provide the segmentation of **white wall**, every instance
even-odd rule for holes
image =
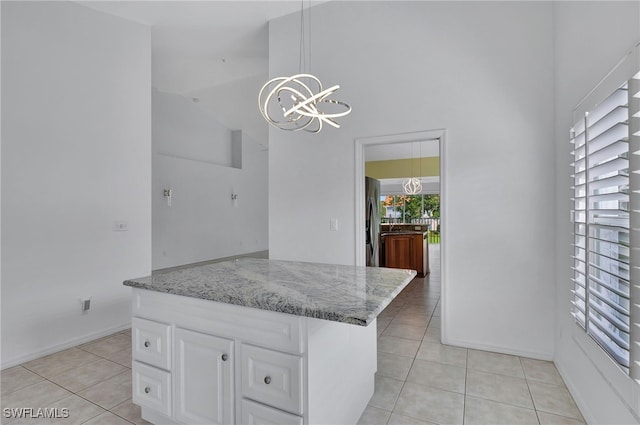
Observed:
[[[158,269],[213,259],[259,251],[268,249],[267,233],[268,189],[268,158],[266,149],[244,132],[242,139],[242,169],[231,167],[232,137],[231,130],[219,123],[213,115],[187,99],[177,95],[153,91],[153,269]],[[163,194],[165,188],[172,188],[172,206],[168,206]],[[239,194],[237,202],[232,203],[231,192]],[[234,101],[230,98],[229,107],[234,108]]]
[[[638,423],[638,415],[633,415],[627,406],[633,406],[638,412],[637,384],[631,382],[576,324],[570,314],[570,263],[571,225],[569,221],[570,201],[570,180],[568,131],[573,122],[572,111],[640,38],[640,3],[636,2],[554,2],[555,32],[555,54],[556,94],[555,99],[556,121],[555,132],[556,146],[557,200],[556,247],[558,254],[556,274],[557,286],[556,303],[557,317],[555,362],[589,424],[625,424]]]
[[[123,327],[130,323],[130,289],[121,285],[124,279],[149,274],[151,269],[151,151],[150,28],[96,12],[70,2],[2,2],[2,263],[2,368]],[[92,306],[88,314],[82,314],[80,300],[92,296]],[[127,221],[129,231],[113,232],[115,221]]]
[[[312,8],[312,71],[328,85],[341,84],[335,98],[351,103],[354,112],[342,119],[340,130],[328,128],[316,136],[270,129],[269,174],[269,246],[271,258],[353,264],[355,260],[354,231],[354,138],[446,128],[447,136],[442,175],[447,188],[443,194],[448,233],[444,252],[443,337],[449,343],[550,359],[553,355],[554,297],[554,188],[552,8],[550,2],[333,2]],[[297,51],[299,15],[292,15],[270,23],[270,76],[290,75],[298,71]],[[329,232],[330,217],[339,219],[339,232]]]
[[[192,100],[177,94],[163,92],[154,88],[152,92],[152,139],[153,151],[157,153],[208,162],[218,165],[230,167],[232,163],[231,152],[231,130],[223,125],[197,103]]]

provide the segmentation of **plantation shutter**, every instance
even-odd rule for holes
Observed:
[[[631,195],[630,184],[637,179],[636,167],[638,147],[630,149],[630,143],[637,144],[634,138],[639,137],[636,121],[640,120],[638,85],[640,73],[632,79],[624,83],[602,101],[584,113],[572,128],[571,141],[573,145],[573,261],[572,270],[573,314],[576,320],[586,331],[624,370],[629,371],[631,343],[632,324],[640,320],[637,314],[632,316],[632,290],[630,284],[639,264],[632,262],[632,258],[640,257],[632,248],[637,237],[632,235],[632,222],[639,221],[635,216],[631,221],[630,206],[637,195]]]

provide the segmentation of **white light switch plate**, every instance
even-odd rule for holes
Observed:
[[[114,224],[113,231],[128,231],[128,223],[125,221],[115,221]]]

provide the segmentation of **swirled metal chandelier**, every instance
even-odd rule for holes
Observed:
[[[346,103],[328,98],[340,88],[338,84],[324,90],[320,79],[310,74],[297,74],[289,77],[277,77],[267,82],[259,92],[258,99],[260,112],[268,123],[280,129],[291,131],[305,130],[314,133],[321,131],[324,122],[338,129],[340,125],[333,119],[347,115],[351,112],[351,107]],[[323,112],[322,106],[335,105],[343,109],[338,112]],[[282,118],[274,118],[272,114],[273,110],[281,111]]]
[[[304,34],[304,0],[302,0],[300,18],[300,43],[299,70],[298,74],[287,77],[276,77],[264,84],[258,95],[258,107],[265,120],[271,125],[282,130],[293,131],[303,130],[313,133],[321,132],[324,123],[339,129],[340,125],[334,119],[347,115],[351,112],[351,107],[346,103],[328,98],[340,88],[340,85],[335,85],[323,90],[322,82],[315,76],[302,71],[306,68],[306,60]],[[309,25],[311,20],[309,7]]]

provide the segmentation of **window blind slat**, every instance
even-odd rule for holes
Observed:
[[[596,311],[590,309],[590,324],[596,325],[599,331],[608,337],[616,346],[606,348],[610,348],[612,353],[630,349],[629,348],[628,339],[628,335],[614,326]]]
[[[628,354],[628,350],[621,347],[612,339],[599,329],[597,328],[593,328],[589,331],[589,335],[617,362],[626,369],[629,365]]]
[[[589,185],[590,193],[593,193],[598,190],[602,188],[611,187],[624,187],[628,188],[628,174],[623,174],[618,172],[609,177],[603,178],[597,181],[592,182],[591,181]]]
[[[596,121],[593,121],[593,114],[590,114],[589,119],[591,122],[589,125],[589,131],[590,137],[594,138],[620,123],[626,123],[628,119],[628,110],[627,110],[626,102],[609,111],[603,117]]]
[[[593,283],[610,290],[611,291],[622,297],[627,298],[629,297],[629,285],[625,280],[608,273],[599,269],[595,268],[592,270],[596,273],[589,273],[589,279],[590,283]]]
[[[589,112],[589,121],[593,123],[597,122],[614,110],[620,106],[627,105],[628,103],[628,84],[624,83],[620,88],[616,90],[609,96]]]
[[[603,307],[601,314],[607,315],[613,321],[619,322],[617,325],[626,332],[630,331],[628,323],[629,312],[628,305],[622,306],[614,300],[607,298],[611,295],[607,292],[601,292],[594,290],[590,290],[590,294],[594,296],[589,299],[593,302],[596,298],[600,303],[605,304],[614,311],[613,315],[608,312],[607,313]],[[627,323],[623,322],[621,319],[627,320]]]
[[[600,150],[611,143],[622,141],[628,141],[628,125],[625,123],[617,123],[615,126],[610,128],[593,138],[589,138],[588,143],[589,146],[587,150],[589,155]]]
[[[589,170],[589,181],[594,181],[601,180],[605,178],[610,177],[617,175],[621,172],[624,172],[628,176],[628,159],[621,157],[616,157],[600,164],[592,165]]]
[[[611,143],[599,150],[594,152],[589,155],[589,160],[591,164],[599,164],[611,159],[621,156],[625,156],[628,152],[628,141],[622,140],[618,140]]]

